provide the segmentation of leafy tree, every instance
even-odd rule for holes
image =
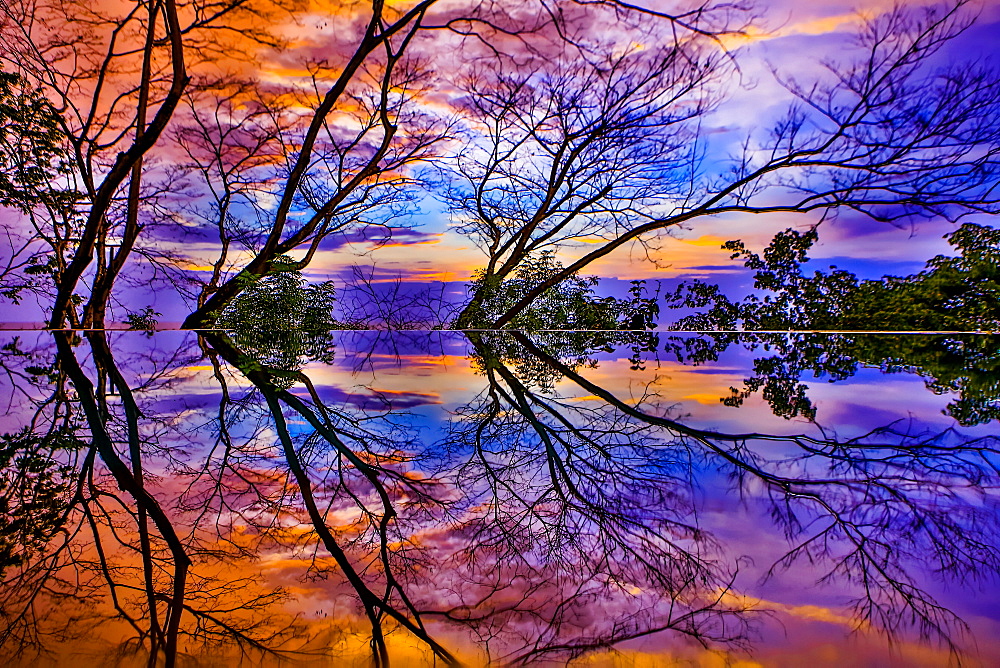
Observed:
[[[534,340],[544,345],[574,368],[595,365],[594,354],[599,351],[610,351],[617,345],[631,346],[633,368],[640,368],[645,353],[658,348],[658,338],[650,330],[655,328],[659,307],[656,294],[649,295],[644,281],[633,281],[627,300],[613,297],[598,298],[593,289],[599,282],[598,277],[582,277],[574,274],[546,290],[529,308],[521,312],[510,324],[512,329],[532,332]],[[471,329],[489,329],[496,316],[504,312],[527,291],[563,268],[551,251],[544,251],[519,265],[511,277],[503,281],[485,271],[476,272],[470,292],[478,297],[473,310],[465,309],[458,322]],[[547,366],[538,364],[533,356],[526,354],[518,339],[492,332],[469,332],[474,347],[473,360],[479,371],[486,372],[499,365],[512,367],[522,381],[533,387],[551,390],[555,377]]]
[[[83,443],[73,434],[58,432],[40,436],[25,429],[19,432],[0,436],[0,576],[6,569],[24,564],[31,554],[41,549],[65,523],[72,487],[74,468],[61,464],[57,457],[59,450],[77,450]]]
[[[511,328],[531,331],[542,330],[642,330],[654,328],[659,309],[655,296],[647,296],[644,281],[633,281],[629,299],[598,298],[592,289],[600,280],[594,276],[585,277],[573,274],[544,291],[531,305],[510,322]],[[502,280],[481,270],[476,273],[470,287],[471,293],[481,298],[474,305],[475,310],[465,314],[464,326],[470,328],[486,328],[524,294],[564,268],[551,251],[543,251],[521,263],[509,278]]]
[[[613,59],[598,43],[589,45],[596,55],[587,67],[576,64],[581,58],[540,56],[526,66],[499,64],[497,70],[517,72],[473,91],[480,96],[469,111],[479,131],[458,167],[460,188],[452,200],[458,223],[471,234],[488,258],[487,272],[505,278],[534,250],[585,238],[591,243],[580,257],[521,295],[492,325],[503,328],[554,285],[613,252],[636,243],[651,243],[665,230],[724,215],[795,213],[823,217],[847,210],[877,223],[942,218],[956,223],[970,215],[1000,212],[1000,77],[988,63],[956,62],[944,67],[935,65],[943,49],[972,26],[971,0],[958,0],[920,8],[901,4],[864,20],[843,59],[825,58],[826,72],[804,82],[776,75],[794,101],[763,136],[747,135],[741,154],[728,164],[711,161],[701,119],[714,109],[730,60],[692,46],[617,50]],[[837,290],[840,274],[829,276],[826,285],[803,283],[802,288]],[[794,261],[798,240],[788,238],[787,259]],[[780,319],[796,315],[775,310]]]
[[[151,306],[147,306],[138,312],[131,312],[127,313],[126,320],[131,330],[145,330],[150,337],[157,324],[157,317],[163,314],[153,310]]]
[[[866,309],[878,314],[886,329],[963,330],[1000,330],[1000,230],[967,222],[945,237],[958,252],[957,256],[939,255],[927,262],[925,270],[915,275],[900,278],[888,277],[882,281],[865,281],[859,286],[858,309]]]
[[[732,259],[744,259],[744,266],[755,271],[753,286],[765,294],[752,294],[738,302],[731,301],[717,286],[699,281],[685,282],[666,298],[669,307],[706,309],[678,320],[672,328],[696,330],[852,330],[945,331],[1000,330],[1000,230],[967,222],[945,237],[958,251],[958,256],[937,256],[927,262],[924,271],[904,277],[886,276],[877,280],[860,280],[851,272],[831,266],[831,271],[807,273],[801,268],[818,236],[815,227],[803,233],[790,229],[778,234],[760,256],[747,249],[742,241],[728,241],[723,247],[733,252]]]
[[[958,252],[956,256],[938,255],[927,262],[923,271],[907,276],[886,276],[878,280],[859,280],[853,273],[832,266],[829,272],[806,272],[801,268],[818,236],[815,227],[803,233],[788,229],[778,234],[760,256],[748,250],[741,241],[730,241],[723,245],[755,272],[753,285],[764,294],[752,294],[741,301],[731,301],[718,286],[699,281],[685,282],[666,298],[668,306],[700,309],[670,326],[682,330],[722,330],[963,331],[1000,329],[1000,230],[967,222],[945,237]],[[792,338],[759,334],[741,342],[753,348],[761,345],[773,354],[754,360],[754,375],[720,401],[733,407],[759,392],[779,417],[815,419],[816,409],[808,397],[804,377],[843,381],[864,366],[879,368],[888,373],[906,372],[919,374],[934,393],[956,396],[944,411],[963,425],[983,424],[1000,418],[1000,383],[997,379],[998,343],[994,337],[891,337],[843,335],[828,337],[797,336]],[[720,352],[740,339],[730,333],[706,342],[702,339],[667,342],[674,353],[697,362],[716,359]]]
[[[343,327],[331,317],[335,301],[335,288],[331,281],[308,286],[299,271],[287,268],[293,266],[291,258],[286,261],[277,271],[260,278],[251,277],[241,292],[218,316],[217,323],[218,328],[232,330],[235,342],[242,351],[261,364],[274,369],[290,371],[300,369],[308,359],[331,362],[333,353],[333,342],[330,330]]]
[[[60,130],[58,113],[40,91],[29,87],[22,77],[16,74],[0,71],[0,183],[0,206],[13,208],[28,213],[38,205],[39,200],[66,205],[73,203],[77,195],[74,191],[53,186],[69,172],[68,157],[64,144],[65,137]]]
[[[796,334],[753,334],[746,338],[723,337],[706,346],[701,338],[679,341],[672,337],[668,344],[677,352],[683,348],[699,354],[698,362],[717,359],[722,350],[737,342],[752,350],[764,350],[767,354],[755,359],[753,375],[743,380],[743,388],[730,387],[731,395],[719,399],[726,406],[740,406],[748,398],[759,393],[776,415],[789,419],[800,417],[813,421],[817,415],[816,407],[809,398],[807,381],[836,382],[851,378],[862,368],[878,368],[884,373],[906,373],[920,375],[930,392],[951,397],[943,412],[965,427],[1000,420],[1000,342],[993,336],[917,335],[913,336]]]
[[[39,90],[33,88],[18,74],[0,71],[0,207],[12,209],[32,218],[41,210],[46,209],[54,215],[72,217],[73,206],[79,195],[69,184],[68,178],[72,171],[63,133],[60,128],[59,114]],[[10,263],[0,271],[0,295],[18,305],[25,290],[37,290],[42,287],[39,278],[54,277],[58,274],[58,261],[54,254],[37,248],[35,242],[43,240],[54,248],[58,240],[44,235],[34,235],[22,240],[22,247],[27,251],[22,259],[11,258]]]

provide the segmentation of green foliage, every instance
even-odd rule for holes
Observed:
[[[152,307],[147,306],[141,312],[127,312],[126,321],[130,330],[143,330],[151,334],[157,324],[157,317],[163,315],[153,310]]]
[[[64,525],[71,495],[74,469],[57,460],[58,452],[78,450],[83,444],[73,434],[58,432],[40,436],[25,429],[15,434],[0,435],[0,576],[7,568],[24,564],[31,554],[41,549]]]
[[[44,216],[68,221],[74,218],[75,203],[81,195],[69,186],[72,162],[60,124],[59,114],[39,90],[30,88],[19,75],[0,71],[0,207],[34,215],[36,211],[45,210]],[[6,271],[0,278],[0,297],[19,305],[24,291],[39,289],[42,279],[54,277],[56,270],[56,258],[50,251],[41,252],[32,247],[20,272]],[[45,229],[46,240],[53,244],[52,229]]]
[[[811,419],[816,412],[805,395],[805,386],[799,383],[794,394],[785,387],[791,382],[808,375],[818,379],[841,380],[853,376],[860,367],[878,368],[887,373],[912,373],[922,377],[928,389],[936,394],[954,397],[943,411],[964,426],[984,424],[1000,418],[1000,340],[991,336],[969,336],[962,338],[918,335],[910,336],[830,336],[805,335],[788,339],[772,341],[770,347],[774,354],[755,361],[755,377],[747,380],[745,389],[733,394],[741,399],[760,389],[763,397],[780,416],[793,417],[799,414]],[[787,410],[797,406],[797,411]]]
[[[511,321],[510,328],[527,331],[552,330],[642,330],[655,328],[659,308],[656,295],[647,296],[644,281],[633,281],[629,299],[598,298],[592,289],[600,280],[596,277],[582,277],[574,274],[545,291],[534,302]],[[462,328],[487,328],[521,299],[524,294],[541,284],[563,268],[551,251],[545,251],[536,256],[530,256],[519,265],[510,278],[501,281],[480,271],[475,275],[470,287],[473,298],[470,312],[462,324]]]
[[[808,260],[807,252],[817,238],[815,227],[804,233],[789,229],[776,235],[761,257],[746,249],[741,241],[730,241],[723,245],[755,272],[754,286],[766,294],[752,294],[741,302],[730,301],[716,286],[698,281],[683,284],[665,299],[671,308],[707,309],[679,320],[672,328],[696,330],[833,330],[960,331],[1000,329],[1000,230],[967,222],[945,237],[959,252],[958,257],[938,256],[927,262],[924,272],[904,277],[886,276],[879,280],[860,280],[852,273],[832,266],[830,272],[803,273],[801,265]]]
[[[39,204],[68,208],[77,199],[78,193],[66,187],[58,187],[59,179],[69,174],[71,169],[57,112],[40,91],[28,88],[22,78],[17,75],[0,71],[0,177],[0,205],[28,212]]]
[[[859,280],[852,273],[832,267],[830,272],[803,273],[801,266],[817,236],[814,228],[802,234],[790,229],[776,235],[761,257],[747,250],[741,241],[730,241],[723,246],[755,273],[755,287],[764,292],[739,302],[730,301],[717,286],[697,281],[684,284],[665,299],[670,306],[702,309],[672,325],[674,329],[723,330],[825,330],[956,331],[1000,329],[1000,230],[967,222],[945,237],[958,252],[957,256],[937,256],[926,263],[924,271],[905,277],[886,276],[879,280]],[[918,336],[896,337],[873,336],[793,337],[758,335],[748,343],[775,353],[755,360],[753,375],[721,402],[735,407],[758,392],[777,416],[813,419],[816,413],[801,379],[805,376],[838,380],[850,377],[862,366],[876,367],[890,373],[904,371],[921,375],[931,392],[956,396],[945,411],[964,426],[1000,420],[1000,343],[995,336],[963,339]],[[713,343],[685,342],[685,355],[697,362],[712,359],[736,338],[716,337]]]
[[[291,371],[299,369],[310,359],[332,362],[334,344],[330,330],[342,328],[331,316],[335,301],[335,290],[332,281],[308,286],[298,271],[281,269],[255,280],[245,279],[246,288],[221,312],[216,322],[217,327],[232,331],[235,344],[254,361],[272,369]]]
[[[698,337],[668,337],[665,348],[682,361],[698,364],[717,360],[724,350],[735,343],[767,354],[755,359],[753,375],[743,380],[743,388],[730,388],[731,395],[719,398],[723,405],[740,406],[749,397],[758,394],[767,402],[774,414],[789,419],[798,417],[813,420],[817,410],[807,395],[807,381],[837,382],[853,377],[861,368],[876,368],[885,373],[906,373],[919,375],[932,393],[952,397],[944,411],[961,425],[970,426],[1000,420],[1000,337],[994,335],[858,334],[757,333],[753,334],[721,334]]]
[[[511,321],[510,329],[530,332],[533,343],[572,368],[596,366],[595,354],[601,351],[612,352],[618,345],[631,347],[633,368],[641,368],[646,352],[658,350],[658,338],[650,330],[656,327],[656,318],[659,312],[658,295],[649,293],[644,281],[632,281],[628,299],[598,298],[592,289],[600,282],[598,278],[572,275],[549,289]],[[471,284],[473,300],[459,322],[467,329],[489,329],[491,324],[514,305],[527,292],[563,268],[549,250],[523,262],[509,279],[500,281],[479,271]],[[473,363],[483,374],[500,367],[509,368],[528,386],[543,392],[551,390],[560,375],[527,351],[519,340],[500,330],[469,334],[474,346]]]

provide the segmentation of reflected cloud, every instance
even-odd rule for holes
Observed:
[[[722,401],[751,377],[760,354],[795,356],[783,339],[666,336],[639,352],[587,334],[532,338],[521,334],[337,333],[335,357],[289,369],[262,364],[221,334],[187,335],[182,346],[144,346],[142,333],[36,334],[20,339],[0,360],[26,401],[7,420],[45,434],[46,425],[65,424],[76,446],[46,450],[69,482],[51,495],[42,466],[34,468],[36,495],[4,496],[15,517],[35,517],[40,538],[3,577],[3,650],[67,658],[124,646],[135,660],[172,650],[223,662],[243,652],[250,661],[362,661],[383,655],[395,662],[538,665],[572,660],[595,667],[621,661],[685,661],[693,665],[762,665],[807,655],[822,666],[851,655],[846,633],[860,631],[859,656],[886,657],[880,634],[890,635],[903,655],[915,657],[921,633],[944,647],[930,666],[969,650],[962,634],[988,632],[990,622],[957,616],[965,596],[996,576],[1000,561],[993,492],[1000,453],[989,425],[963,432],[933,410],[898,420],[917,404],[911,397],[903,408],[885,387],[948,402],[930,391],[946,374],[921,375],[923,347],[896,349],[900,370],[886,380],[872,369],[842,385],[803,377],[818,410],[810,419],[788,419],[776,390],[727,405]],[[894,414],[848,410],[864,392],[881,396],[867,405],[897,406]],[[25,453],[44,441],[8,440],[13,451]],[[30,612],[33,596],[47,601],[45,612]],[[101,625],[90,637],[84,612]],[[938,576],[954,589],[942,594]],[[993,643],[979,649],[996,657]]]

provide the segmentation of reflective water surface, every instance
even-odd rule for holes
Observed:
[[[1000,661],[1000,534],[997,519],[1000,336],[600,334],[580,333],[332,332],[251,336],[181,332],[0,332],[4,412],[0,458],[0,648],[5,665],[157,665],[174,656],[178,665],[676,665],[997,665]]]

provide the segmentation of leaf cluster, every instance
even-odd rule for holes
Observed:
[[[737,407],[753,395],[759,394],[777,417],[816,419],[816,407],[808,396],[809,382],[839,382],[853,377],[863,368],[875,368],[887,374],[906,373],[920,376],[930,392],[951,398],[943,412],[964,427],[1000,420],[1000,337],[980,334],[916,335],[797,333],[793,334],[761,333],[741,335],[729,333],[695,337],[668,336],[665,349],[683,362],[694,364],[716,361],[729,346],[736,344],[764,353],[754,359],[752,375],[744,379],[742,388],[730,387],[730,396],[720,397],[722,405]]]
[[[242,351],[261,364],[278,370],[297,370],[310,359],[328,362],[332,360],[334,346],[330,330],[343,328],[331,317],[336,298],[333,281],[308,285],[299,271],[286,269],[291,261],[277,263],[271,273],[259,278],[250,278],[242,291],[221,313],[216,322],[216,327],[232,331],[234,341]]]
[[[600,280],[595,276],[580,276],[574,273],[546,290],[527,308],[511,321],[509,328],[528,331],[561,330],[600,330],[609,331],[653,329],[660,310],[656,295],[648,296],[644,281],[633,281],[629,298],[598,297],[593,290]],[[552,251],[543,251],[524,260],[508,279],[500,280],[481,271],[475,274],[470,286],[470,293],[481,297],[470,319],[471,328],[485,328],[514,305],[526,293],[564,269]]]
[[[732,301],[715,285],[697,281],[683,283],[665,299],[669,307],[703,309],[674,323],[673,329],[708,330],[733,330],[964,331],[1000,329],[1000,230],[967,222],[945,237],[960,253],[956,256],[937,256],[926,263],[924,271],[908,276],[886,276],[876,280],[859,280],[854,273],[831,265],[829,272],[804,273],[802,266],[818,236],[815,227],[801,233],[790,228],[776,235],[761,257],[746,248],[742,241],[729,241],[723,246],[754,272],[754,287],[764,294],[751,294],[741,301]]]
[[[126,321],[130,329],[135,330],[142,330],[151,335],[152,331],[157,326],[157,317],[163,314],[153,310],[151,306],[147,306],[139,312],[127,312]]]
[[[65,524],[69,493],[72,488],[73,468],[60,463],[56,456],[59,451],[76,450],[83,445],[73,434],[59,432],[40,436],[25,429],[19,432],[0,436],[0,576],[8,568],[18,566],[26,562],[31,553],[41,549]]]
[[[0,206],[12,208],[27,213],[40,204],[63,208],[70,207],[79,195],[76,191],[60,186],[60,179],[68,175],[71,170],[65,139],[59,124],[59,114],[39,90],[28,87],[22,77],[16,74],[0,71],[0,168]]]

